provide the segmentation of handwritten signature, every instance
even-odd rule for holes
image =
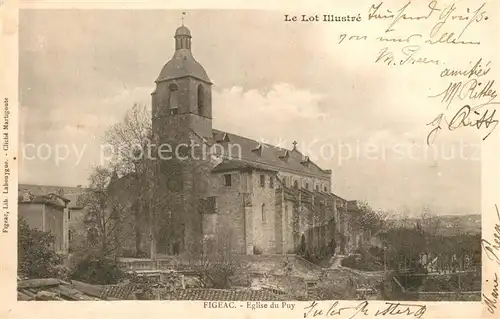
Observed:
[[[496,306],[497,300],[499,296],[498,285],[499,287],[498,277],[496,273],[494,275],[493,284],[493,288],[491,293],[491,297],[486,296],[484,293],[482,295],[484,299],[484,301],[488,308],[488,311],[492,314],[494,314],[497,307]]]
[[[489,80],[485,83],[477,80],[478,79],[471,79],[465,82],[461,81],[450,82],[447,88],[438,94],[429,96],[429,98],[433,98],[442,97],[441,103],[446,103],[448,108],[455,98],[462,100],[468,99],[471,100],[478,100],[484,98],[489,98],[488,103],[492,102],[497,96],[497,91],[493,87],[495,83],[495,80]]]
[[[462,127],[474,127],[479,130],[483,127],[487,129],[491,127],[490,131],[482,139],[486,140],[496,128],[499,121],[495,119],[496,109],[492,111],[487,108],[482,109],[485,105],[494,104],[500,104],[500,102],[490,102],[472,107],[468,105],[465,105],[457,111],[450,121],[447,121],[444,113],[439,114],[436,118],[426,125],[433,127],[427,137],[427,144],[430,145],[434,142],[438,134],[442,128],[442,122],[446,123],[448,130],[452,131]]]
[[[494,229],[495,231],[493,237],[493,243],[491,243],[487,240],[486,239],[482,239],[482,246],[485,252],[487,257],[492,261],[495,261],[499,266],[500,264],[500,211],[497,205],[495,205],[496,213],[497,213],[498,223],[496,223]]]
[[[382,63],[386,64],[390,66],[400,65],[415,64],[430,64],[439,65],[441,60],[431,59],[425,57],[421,57],[417,55],[420,50],[420,45],[410,45],[404,47],[401,49],[402,57],[399,61],[396,57],[393,52],[389,51],[387,46],[381,50],[374,63]]]
[[[304,308],[305,311],[304,318],[312,317],[325,316],[345,315],[345,317],[351,319],[357,316],[357,315],[370,316],[369,305],[369,301],[364,301],[355,306],[347,307],[340,307],[338,301],[336,301],[326,310],[319,307],[317,302],[313,301],[310,305]],[[425,305],[415,304],[408,304],[397,302],[385,302],[385,308],[379,309],[372,313],[374,317],[381,316],[412,315],[416,318],[421,318],[425,313],[427,309]]]

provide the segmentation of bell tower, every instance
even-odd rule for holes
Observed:
[[[163,150],[168,149],[170,153],[170,158],[157,161],[158,186],[159,196],[168,196],[171,217],[163,216],[165,220],[170,220],[168,228],[158,230],[157,238],[163,238],[165,234],[169,235],[169,240],[157,241],[156,246],[157,252],[161,254],[180,254],[188,252],[194,253],[199,252],[202,246],[203,230],[203,223],[198,204],[201,198],[206,197],[211,175],[210,155],[200,153],[202,149],[201,145],[212,136],[212,100],[211,91],[212,83],[203,67],[194,58],[191,49],[191,32],[186,26],[182,25],[175,31],[175,51],[172,57],[163,67],[156,81],[156,87],[152,94],[152,126],[155,145],[162,145]]]
[[[198,135],[204,138],[212,135],[212,102],[211,89],[212,83],[203,67],[194,59],[191,49],[191,32],[186,26],[182,25],[175,31],[175,51],[173,56],[164,66],[155,82],[156,88],[152,95],[153,129],[160,140],[177,140],[181,142],[187,138],[190,132]]]

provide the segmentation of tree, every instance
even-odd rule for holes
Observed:
[[[378,211],[374,209],[370,206],[368,202],[364,201],[357,201],[357,214],[351,215],[352,223],[355,227],[364,231],[369,231],[372,236],[374,236],[381,232],[385,228],[392,226],[388,217],[389,215],[383,211]]]
[[[76,261],[69,278],[93,284],[111,284],[116,283],[126,275],[120,270],[116,258],[123,244],[133,233],[133,227],[130,221],[130,215],[129,206],[118,193],[113,192],[113,182],[117,179],[116,174],[109,169],[97,166],[89,178],[89,186],[86,192],[79,197],[79,204],[85,207],[84,227],[87,231],[87,238],[81,242],[76,252]]]
[[[21,277],[34,278],[60,278],[65,276],[64,269],[62,266],[62,256],[58,255],[53,248],[54,242],[54,237],[48,232],[44,232],[37,229],[30,228],[24,219],[20,217],[18,224],[18,272]]]
[[[96,167],[89,179],[90,184],[87,190],[80,198],[80,204],[86,208],[85,225],[88,230],[87,240],[83,243],[82,252],[83,257],[90,255],[103,259],[114,255],[121,246],[122,241],[131,234],[124,233],[128,220],[127,216],[126,205],[119,197],[112,193],[110,188],[113,176],[111,170],[101,167]]]
[[[141,250],[141,245],[144,238],[141,227],[144,223],[148,223],[152,229],[154,223],[152,220],[150,203],[153,198],[152,182],[151,178],[155,175],[155,170],[150,156],[153,149],[153,141],[152,122],[150,114],[144,105],[134,104],[132,108],[128,110],[122,121],[114,125],[105,132],[104,141],[112,150],[110,165],[111,169],[116,172],[121,176],[132,176],[135,182],[134,187],[135,191],[130,193],[135,201],[134,203],[135,231],[135,249],[138,254]]]
[[[104,133],[104,141],[111,149],[113,153],[109,166],[121,176],[130,176],[134,182],[129,184],[129,189],[123,189],[123,193],[128,193],[133,202],[133,210],[135,221],[135,252],[139,253],[145,238],[143,226],[147,226],[152,249],[150,253],[150,258],[155,258],[157,235],[160,229],[163,234],[168,234],[162,239],[173,242],[172,237],[181,230],[174,228],[172,220],[177,216],[173,212],[182,199],[173,196],[166,182],[159,173],[158,148],[158,139],[153,135],[151,113],[144,105],[133,104],[135,105],[128,111],[122,121],[114,125]]]

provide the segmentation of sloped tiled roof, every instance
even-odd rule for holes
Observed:
[[[27,199],[21,197],[19,201],[17,202],[20,204],[24,203],[37,204],[43,204],[52,205],[60,208],[64,208],[65,206],[59,203],[48,196],[34,196]]]
[[[285,300],[284,297],[265,290],[241,290],[219,289],[213,289],[200,288],[196,289],[190,289],[180,290],[173,293],[165,293],[162,297],[163,300],[203,300],[226,301],[276,301]]]
[[[56,194],[70,201],[69,202],[68,207],[72,208],[77,206],[77,202],[78,198],[81,194],[86,192],[86,188],[82,187],[77,187],[55,186],[40,185],[28,184],[19,184],[18,188],[20,193],[25,192],[29,192],[36,196],[44,196],[50,194]]]
[[[213,129],[212,133],[214,142],[221,146],[213,149],[220,152],[225,156],[231,155],[234,160],[238,160],[268,168],[278,170],[284,170],[297,173],[313,175],[321,177],[330,177],[331,171],[322,169],[314,163],[306,158],[303,154],[296,150],[291,150],[264,143],[234,134]],[[259,145],[261,145],[261,151],[256,151]],[[289,156],[283,156],[286,152]],[[223,137],[227,137],[224,142]]]
[[[222,172],[236,170],[240,170],[253,169],[273,171],[275,172],[278,170],[268,166],[259,164],[260,163],[251,163],[240,160],[224,160],[211,171],[216,172]]]
[[[42,300],[65,300],[80,301],[101,300],[101,299],[83,292],[77,289],[70,283],[58,279],[50,278],[45,279],[31,279],[18,281],[17,293],[19,301]]]
[[[131,284],[127,284],[129,285],[108,285],[103,287],[100,297],[103,299],[118,299],[120,300],[135,299],[133,296],[135,286]]]
[[[341,197],[333,193],[329,192],[325,192],[313,190],[312,191],[304,189],[305,188],[297,188],[287,187],[283,185],[282,184],[282,188],[287,198],[293,198],[298,196],[299,192],[302,194],[302,198],[309,197],[313,195],[322,199],[326,200],[330,200],[334,199],[338,200],[337,206],[342,205],[342,203],[347,203],[347,201]]]

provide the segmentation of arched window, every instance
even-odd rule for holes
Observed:
[[[203,85],[199,84],[198,86],[197,93],[197,98],[198,114],[200,115],[204,115],[204,98],[205,98]]]
[[[266,215],[265,208],[265,204],[262,204],[261,208],[262,222],[265,223],[266,223]]]
[[[298,188],[298,182],[296,179],[294,182],[294,188]]]
[[[171,84],[169,87],[169,94],[168,105],[169,111],[171,115],[178,114],[179,101],[178,97],[179,93],[178,88],[176,84]]]

